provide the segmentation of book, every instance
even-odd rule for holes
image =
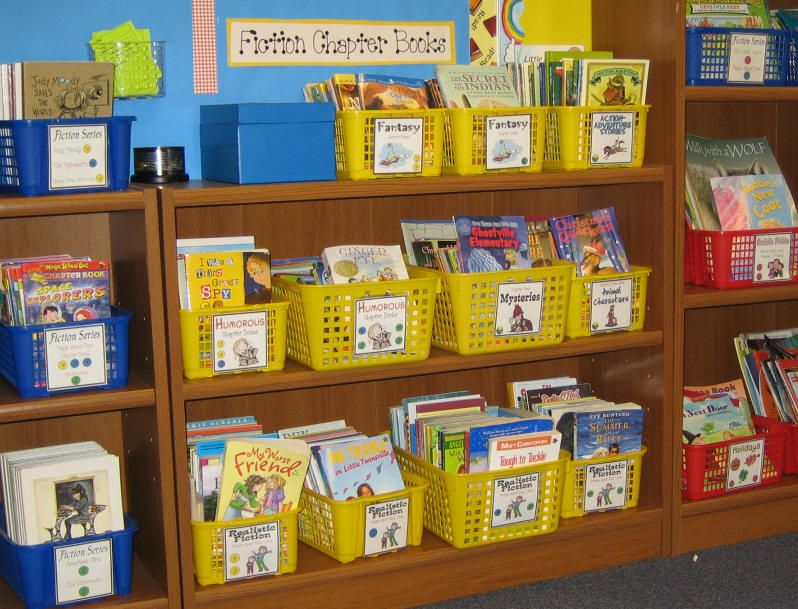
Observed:
[[[791,9],[776,9],[775,13],[777,18],[776,20],[771,19],[773,23],[770,25],[775,25],[775,21],[779,21],[785,29],[792,31],[798,31],[798,8],[793,8]]]
[[[792,227],[793,220],[787,193],[787,187],[781,174],[759,174],[716,177],[710,178],[713,199],[720,225],[722,230],[735,230],[766,229]]]
[[[488,272],[531,267],[526,222],[522,216],[454,216],[460,272]]]
[[[787,393],[790,408],[792,412],[794,420],[798,420],[798,357],[790,357],[776,360],[777,369]]]
[[[342,500],[374,496],[401,490],[405,488],[391,442],[387,434],[379,435],[328,446],[321,446],[318,451],[318,457],[333,500]]]
[[[511,381],[507,383],[508,397],[508,403],[511,408],[521,409],[526,407],[527,400],[526,395],[527,391],[539,389],[547,389],[576,383],[576,377],[551,377],[547,378],[531,380]]]
[[[363,110],[358,89],[356,74],[340,73],[334,74],[329,78],[328,88],[331,93],[331,97],[335,104],[337,110]]]
[[[581,61],[581,77],[579,86],[580,94],[579,105],[586,106],[610,106],[641,105],[645,104],[648,81],[649,59],[596,59],[586,58]]]
[[[504,66],[471,66],[442,64],[435,67],[436,76],[441,90],[442,96],[448,108],[474,108],[519,107],[519,100],[509,74]]]
[[[639,451],[642,446],[644,411],[640,405],[632,403],[624,403],[605,408],[585,410],[573,410],[564,413],[557,423],[557,428],[562,434],[562,448],[570,452],[573,460],[593,459]]]
[[[543,219],[526,218],[526,223],[528,240],[531,262],[531,267],[551,266],[552,260],[557,259],[557,251],[548,221]]]
[[[88,118],[113,116],[114,64],[110,62],[94,61],[26,61],[15,64],[15,69],[19,71],[21,88],[18,94],[21,98],[22,115],[6,118],[29,119]]]
[[[720,230],[721,226],[716,210],[712,189],[711,178],[719,177],[772,174],[770,175],[783,175],[766,137],[756,137],[728,140],[708,138],[687,133],[685,141],[686,149],[685,187],[690,191],[690,199],[695,207],[694,214],[696,222],[695,228],[702,230]],[[795,204],[791,192],[786,188],[787,201],[786,208],[790,210],[792,225],[796,224]]]
[[[577,275],[582,276],[612,274],[618,272],[628,272],[630,268],[624,246],[622,241],[614,208],[610,207],[570,215],[554,217],[548,220],[560,259],[577,263]]]
[[[697,402],[687,401],[683,402],[683,443],[692,445],[705,444],[743,437],[749,437],[753,433],[746,418],[728,395],[720,395]]]
[[[558,402],[594,396],[593,395],[592,388],[590,383],[573,383],[575,384],[560,385],[549,388],[527,389],[525,393],[525,401],[523,409],[540,412],[540,406],[550,402]]]
[[[227,439],[223,455],[221,481],[215,521],[224,521],[285,512],[297,507],[310,459],[310,450],[306,443],[300,440],[276,438]]]
[[[20,288],[24,304],[24,325],[58,323],[107,318],[111,316],[111,268],[108,260],[64,260],[52,262],[47,261],[23,263],[19,267]]]
[[[325,269],[325,273],[329,273],[330,283],[339,284],[408,279],[408,275],[402,254],[400,246],[396,245],[342,245],[324,248],[321,256]]]
[[[357,77],[358,89],[363,110],[410,110],[425,109],[430,107],[426,82],[422,79],[374,74],[359,73]]]
[[[473,425],[466,432],[466,449],[468,457],[467,472],[471,473],[488,471],[488,443],[491,438],[512,436],[540,431],[549,431],[553,429],[553,422],[549,417],[540,417],[531,418],[489,417],[494,420],[486,420],[484,424]]]
[[[431,248],[433,257],[436,249],[456,244],[456,232],[454,223],[450,220],[424,220],[402,219],[400,223],[405,251],[409,264],[417,266],[428,266],[429,249]],[[436,268],[434,265],[428,268]]]
[[[252,250],[236,251],[215,251],[184,254],[188,308],[192,309],[238,307],[245,305],[263,304],[271,301],[271,277],[270,254],[268,249],[261,248]]]
[[[760,29],[766,29],[770,27],[770,16],[766,0],[740,0],[736,2],[728,2],[717,0],[687,0],[685,4],[686,26],[691,27],[755,28]]]
[[[558,459],[561,445],[561,433],[556,430],[534,432],[506,437],[490,438],[488,448],[488,462],[487,471],[494,471],[529,466]]]

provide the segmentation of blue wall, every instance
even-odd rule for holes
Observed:
[[[375,71],[381,73],[430,78],[433,72],[432,65],[343,66],[251,67],[228,68],[226,58],[226,18],[353,19],[388,21],[455,21],[457,63],[468,63],[468,3],[464,0],[404,0],[400,2],[381,2],[377,0],[312,0],[275,2],[271,0],[216,0],[219,94],[198,96],[193,93],[191,10],[191,0],[89,0],[69,6],[61,0],[29,0],[25,2],[13,1],[13,9],[5,11],[0,23],[0,63],[40,60],[88,60],[88,41],[94,31],[110,29],[130,19],[137,28],[149,28],[153,40],[166,40],[165,97],[116,101],[114,115],[136,115],[132,134],[133,146],[185,145],[187,170],[192,178],[200,178],[199,123],[199,105],[210,104],[261,101],[303,101],[301,87],[306,82],[325,79],[333,72]]]

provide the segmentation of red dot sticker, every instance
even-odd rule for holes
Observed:
[[[752,61],[750,56],[746,56],[744,59],[744,63],[746,64],[750,64],[751,62]]]

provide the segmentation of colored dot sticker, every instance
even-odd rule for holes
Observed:
[[[397,332],[401,332],[403,329],[405,324],[399,323],[395,325],[395,328]]]
[[[358,349],[365,349],[366,345],[366,343],[361,341],[361,342],[358,343]]]
[[[239,562],[240,558],[240,555],[237,553],[233,553],[230,557],[230,561],[234,563],[235,563]]]
[[[97,166],[97,161],[96,159],[92,159],[89,161],[89,165],[92,169],[93,168]]]
[[[79,594],[81,597],[85,597],[89,595],[90,589],[86,586],[81,586],[79,590]]]
[[[403,342],[403,337],[399,336],[395,338],[395,342],[397,345],[401,345]]]
[[[744,58],[744,62],[746,65],[751,64],[752,60],[752,59],[749,54]]]
[[[79,360],[77,359],[74,359],[70,360],[70,367],[75,368],[77,368],[80,364]]]
[[[66,360],[60,360],[58,363],[58,368],[62,370],[65,370],[68,366],[68,364]]]
[[[95,178],[97,183],[103,183],[105,180],[103,175],[101,174],[97,174]]]
[[[378,535],[378,532],[376,528],[371,528],[369,531],[369,537],[374,538]]]
[[[499,516],[502,514],[501,509],[495,509],[494,512],[494,516],[498,517]]]
[[[224,350],[219,350],[217,353],[217,359],[222,359],[224,358],[226,354]]]
[[[358,334],[362,335],[366,334],[367,330],[364,326],[358,328]]]
[[[83,366],[87,367],[91,366],[92,362],[92,359],[88,357],[87,357],[82,360]]]
[[[224,360],[218,360],[217,363],[217,367],[219,368],[223,368],[227,365],[226,364]]]
[[[90,144],[84,144],[83,148],[83,152],[86,153],[87,153],[91,152],[92,148]]]
[[[222,340],[217,340],[216,345],[219,349],[220,348],[224,346],[224,341]]]
[[[231,568],[230,572],[232,576],[237,576],[239,573],[240,575],[240,568],[236,566]]]
[[[74,385],[79,385],[81,381],[80,377],[78,376],[74,376],[70,379],[73,386]]]
[[[83,565],[85,566],[81,566],[78,571],[79,575],[84,576],[88,574],[89,573],[89,569],[88,566],[87,566]]]
[[[533,502],[529,502],[531,503],[527,504],[527,509],[528,511],[532,511],[534,508],[534,504]]]

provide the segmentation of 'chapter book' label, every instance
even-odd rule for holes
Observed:
[[[632,163],[635,140],[635,112],[627,111],[597,111],[591,113],[590,165],[605,165],[628,164]]]
[[[64,126],[54,125],[48,126],[49,148],[49,190],[62,190],[82,188],[95,188],[108,186],[107,164],[107,124]]]
[[[486,133],[486,170],[500,169],[529,167],[531,154],[530,146],[531,116],[527,115],[515,115],[486,117],[485,121]]]
[[[367,505],[365,509],[365,538],[364,555],[367,556],[400,549],[407,546],[407,532],[409,520],[409,498],[403,498]]]
[[[280,544],[279,520],[266,522],[247,526],[224,528],[224,547],[225,581],[257,577],[277,573],[279,564]]]
[[[764,82],[767,35],[756,35],[744,33],[729,33],[729,61],[727,81],[737,83],[760,84]]]
[[[583,511],[588,512],[622,508],[626,506],[628,475],[628,460],[624,459],[595,464],[589,464],[585,465],[584,482]]]
[[[501,336],[539,334],[541,325],[542,303],[546,281],[528,281],[530,282],[504,283],[498,285],[496,307],[495,336]]]
[[[212,315],[213,373],[230,372],[247,369],[267,368],[269,364],[268,314],[265,310],[243,313],[217,314]]]
[[[627,329],[631,326],[632,318],[632,305],[633,277],[617,280],[598,280],[590,282],[590,333]]]
[[[538,516],[540,481],[540,472],[531,472],[529,473],[495,479],[493,483],[493,508],[491,522],[491,528],[535,521]]]
[[[731,444],[728,448],[728,456],[726,490],[734,490],[751,486],[761,485],[762,479],[762,472],[764,457],[764,438]]]
[[[360,355],[390,351],[404,351],[406,347],[406,335],[407,295],[357,299],[355,303],[355,324],[356,330],[355,355]]]
[[[790,261],[790,251],[792,238],[790,233],[770,233],[755,236],[754,253],[754,269],[753,282],[773,282],[789,280],[791,276]]]
[[[374,161],[373,170],[375,174],[406,173],[421,173],[422,169],[424,125],[424,118],[386,118],[374,120]]]
[[[54,329],[45,329],[44,333],[47,380],[47,390],[52,391],[84,387],[104,385],[108,382],[106,362],[105,324],[91,324]]]
[[[56,586],[56,604],[63,604],[109,596],[114,594],[113,544],[111,539],[88,542],[53,548]]]

